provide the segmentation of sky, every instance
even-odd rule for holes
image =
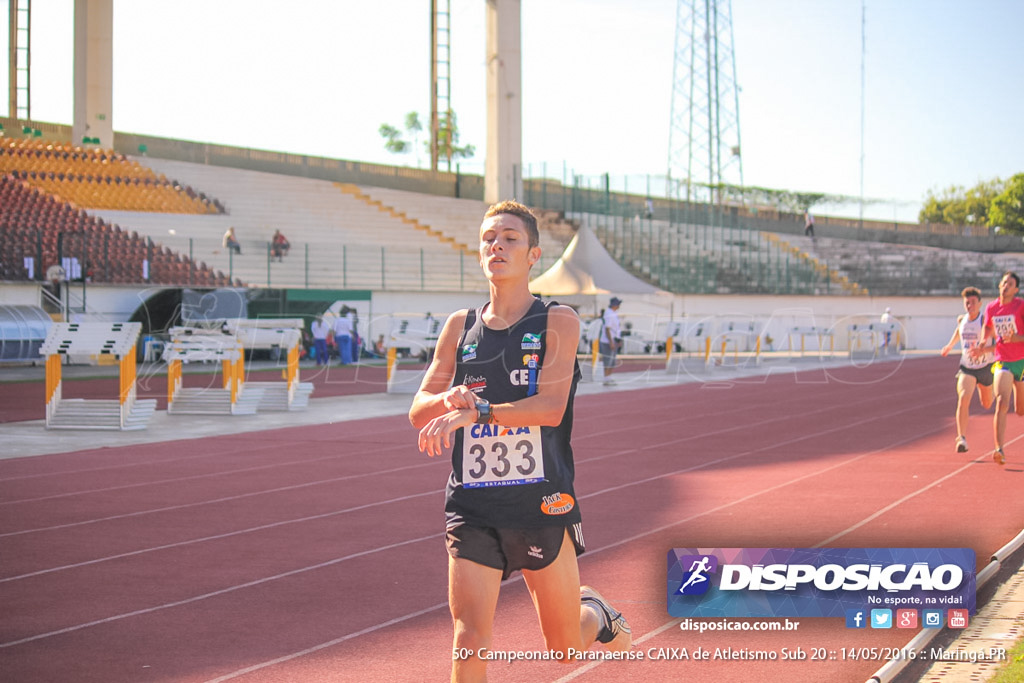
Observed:
[[[913,221],[927,193],[1024,172],[1024,41],[1024,1],[1003,0],[731,0],[744,184],[866,198],[864,217]],[[408,111],[429,119],[430,61],[429,0],[293,0],[114,0],[113,126],[117,131],[377,163],[427,166],[426,152],[397,155],[387,152],[377,131],[382,122],[402,127]],[[664,176],[667,169],[677,8],[677,0],[522,0],[523,163],[561,180],[575,175],[629,177],[633,188],[646,176]],[[476,157],[461,164],[464,172],[482,173],[486,136],[484,0],[451,0],[451,105],[457,115],[461,142],[475,145]],[[31,115],[38,121],[71,124],[73,104],[73,0],[33,0]],[[7,31],[0,38],[0,92],[7,93]],[[856,203],[825,212],[856,216],[862,208]],[[0,0],[0,16],[8,17],[8,0]]]

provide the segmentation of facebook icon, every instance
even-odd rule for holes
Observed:
[[[867,619],[865,610],[861,609],[846,609],[846,628],[866,628],[866,623]]]

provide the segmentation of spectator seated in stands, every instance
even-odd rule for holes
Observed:
[[[240,244],[235,235],[234,227],[229,227],[223,238],[223,246],[237,254],[241,255],[241,251]]]
[[[279,230],[275,230],[271,244],[271,249],[272,257],[277,258],[279,262],[283,260],[283,256],[287,254],[290,248],[290,244],[283,234]]]

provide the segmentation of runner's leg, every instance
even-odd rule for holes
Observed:
[[[994,400],[994,394],[992,385],[987,386],[977,382],[977,391],[982,407],[987,410],[992,407]]]
[[[958,436],[966,436],[969,414],[970,403],[977,381],[975,377],[963,373],[959,373],[957,382],[958,404],[957,402],[956,421]]]
[[[1006,370],[999,370],[994,374],[993,385],[995,393],[994,435],[995,449],[1002,449],[1007,416],[1014,384],[1012,374]]]
[[[466,682],[486,681],[486,660],[482,660],[475,655],[482,648],[490,648],[492,639],[492,629],[501,581],[501,570],[481,565],[466,559],[449,557],[449,604],[454,623],[453,656],[451,681]]]
[[[580,651],[587,649],[596,639],[602,623],[594,610],[582,607],[580,600],[580,583],[576,552],[567,530],[557,557],[551,564],[541,570],[522,570],[523,575],[536,609],[547,648],[564,653],[570,648]]]

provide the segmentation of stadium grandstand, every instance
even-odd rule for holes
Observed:
[[[113,148],[72,144],[70,127],[2,119],[5,135],[0,141],[0,275],[6,284],[5,303],[42,305],[55,319],[138,319],[140,304],[183,289],[245,291],[249,315],[314,315],[337,301],[362,301],[363,314],[379,321],[363,331],[366,342],[388,332],[394,315],[417,316],[478,300],[487,289],[476,260],[476,231],[485,208],[482,177],[116,133]],[[818,237],[803,236],[801,216],[766,207],[714,206],[608,190],[607,178],[575,178],[571,185],[546,177],[523,177],[521,198],[540,215],[544,253],[537,274],[554,265],[581,226],[587,225],[622,269],[660,290],[660,298],[641,297],[664,319],[700,311],[695,298],[723,295],[758,295],[758,307],[776,310],[790,297],[828,297],[837,311],[875,311],[878,297],[955,297],[965,285],[992,287],[1003,270],[1020,267],[1019,241],[1002,234],[973,235],[965,228],[818,217]],[[146,311],[146,334],[160,333],[177,322],[171,315],[156,314]],[[587,314],[600,292],[557,293]],[[278,229],[291,241],[287,256],[276,259],[270,242]],[[233,226],[239,239],[240,254],[223,246],[222,236]],[[637,324],[653,330],[659,323]]]
[[[1021,499],[1013,495],[1022,423],[1009,420],[1009,465],[996,435],[997,460],[978,437],[989,432],[988,415],[974,416],[969,436],[975,449],[966,461],[966,430],[950,431],[957,354],[939,358],[962,310],[961,289],[980,288],[987,301],[1006,270],[1024,272],[1021,237],[982,227],[852,219],[818,213],[805,233],[805,214],[713,193],[744,186],[711,179],[685,201],[672,177],[588,176],[537,169],[521,159],[519,2],[488,2],[488,163],[483,174],[438,169],[438,113],[450,117],[447,95],[432,103],[433,170],[114,131],[112,116],[113,0],[75,1],[75,108],[73,125],[34,121],[28,108],[28,2],[11,2],[11,113],[0,119],[0,457],[8,567],[8,637],[0,642],[12,680],[436,680],[463,655],[482,659],[508,645],[508,661],[490,664],[500,680],[582,680],[622,677],[608,666],[632,665],[643,680],[674,680],[694,669],[665,668],[658,652],[676,652],[705,666],[705,679],[785,681],[927,679],[936,670],[976,679],[1020,645]],[[535,435],[555,409],[529,407],[504,421],[477,403],[479,427],[503,432],[485,457],[481,441],[465,441],[483,472],[480,488],[545,479],[545,461],[572,472],[582,463],[579,490],[544,497],[543,514],[563,515],[582,500],[600,532],[589,536],[585,572],[626,597],[637,662],[530,662],[536,642],[559,654],[559,638],[535,632],[541,592],[502,580],[504,619],[485,648],[448,650],[450,623],[443,588],[461,564],[420,560],[421,549],[438,541],[435,514],[446,457],[413,459],[423,391],[409,410],[437,347],[437,358],[460,356],[455,391],[428,403],[451,406],[505,375],[527,401],[568,397],[556,435],[573,435],[573,450]],[[809,622],[750,611],[751,619],[728,624],[715,609],[695,616],[700,633],[672,611],[674,556],[680,569],[695,558],[674,545],[774,551],[958,550],[968,603],[944,598],[949,626],[878,620],[861,629],[867,610],[793,612]],[[537,310],[528,293],[574,307],[582,322],[575,363],[561,333],[576,321],[561,319],[516,332],[486,369],[490,336],[453,343],[442,325],[452,311],[481,306],[493,295],[495,317],[514,276],[516,301]],[[529,206],[538,218],[542,255],[532,270],[495,266],[485,279],[480,262],[480,224],[492,201],[510,198]],[[963,507],[949,502],[1000,500],[979,526],[964,523]],[[449,31],[432,7],[434,100],[438,99],[438,35]],[[659,574],[669,546],[669,622]],[[497,587],[499,569],[465,573]],[[704,633],[703,618],[713,613],[720,633]],[[621,352],[600,345],[621,332]],[[527,470],[506,457],[513,443]],[[414,566],[414,582],[393,569]]]

